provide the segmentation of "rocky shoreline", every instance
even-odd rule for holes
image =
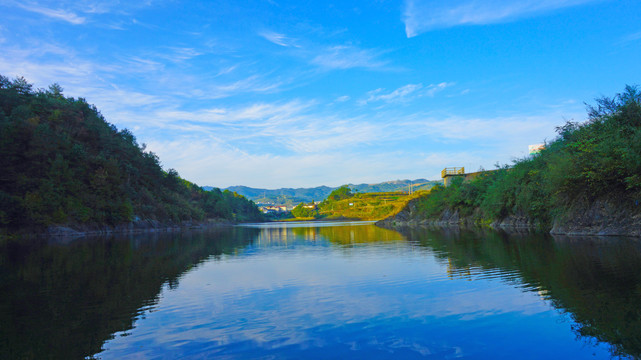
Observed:
[[[31,229],[21,229],[9,234],[22,237],[78,237],[102,235],[144,233],[181,231],[187,229],[202,229],[214,227],[232,226],[235,223],[222,219],[210,219],[205,221],[162,222],[155,220],[138,220],[124,224],[114,225],[70,225],[72,224],[50,226],[45,228]]]
[[[602,199],[589,202],[585,201],[574,204],[569,212],[562,217],[555,219],[551,227],[546,227],[534,220],[523,215],[511,215],[502,219],[489,222],[480,221],[473,216],[460,216],[458,211],[445,210],[438,218],[425,218],[419,213],[416,204],[419,199],[414,199],[408,203],[406,207],[396,215],[377,222],[376,225],[387,228],[413,227],[417,226],[448,227],[458,226],[467,227],[485,227],[512,232],[532,231],[537,232],[547,232],[554,235],[583,236],[626,236],[641,237],[641,212],[637,204],[624,206],[618,201]]]

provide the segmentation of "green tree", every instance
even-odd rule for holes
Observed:
[[[105,120],[96,107],[82,99],[66,98],[59,84],[53,84],[46,90],[36,90],[22,77],[12,80],[0,74],[0,193],[0,227],[9,229],[60,224],[120,224],[136,219],[167,221],[203,220],[207,217],[241,221],[253,221],[262,219],[262,215],[254,203],[240,196],[225,196],[219,191],[209,192],[181,178],[175,169],[163,170],[158,156],[138,144],[134,135],[127,129],[119,129]]]
[[[334,190],[328,195],[327,199],[330,200],[336,201],[346,199],[352,197],[353,195],[350,188],[346,185],[344,185]]]

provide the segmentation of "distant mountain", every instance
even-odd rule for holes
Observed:
[[[243,186],[233,186],[224,190],[227,190],[236,192],[258,203],[269,203],[292,206],[302,202],[320,201],[326,198],[334,188],[322,186],[311,188],[283,188],[274,190],[254,188]]]
[[[374,184],[347,184],[351,189],[360,192],[366,193],[375,192],[385,192],[404,191],[408,191],[411,182],[413,191],[422,190],[427,190],[437,184],[442,184],[442,180],[436,180],[438,181],[423,179],[416,179],[414,180],[397,180]]]
[[[223,189],[236,192],[258,203],[271,203],[281,205],[295,205],[301,202],[321,201],[325,199],[336,187],[321,186],[312,188],[293,188],[267,189],[253,188],[245,186],[234,186]],[[427,190],[437,184],[442,184],[442,180],[437,180],[418,179],[414,180],[400,180],[390,181],[374,184],[347,184],[352,190],[364,193],[381,192],[408,191],[410,182],[414,191],[421,190]],[[203,187],[208,191],[213,187]]]

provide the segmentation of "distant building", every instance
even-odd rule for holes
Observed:
[[[271,205],[273,206],[262,206],[258,208],[264,213],[272,213],[285,212],[289,210],[286,206],[275,206]]]
[[[444,181],[444,186],[448,187],[449,180],[453,177],[461,176],[465,176],[465,171],[464,167],[447,167],[442,170],[441,175]]]
[[[537,154],[540,153],[544,148],[545,150],[545,144],[535,144],[533,145],[529,145],[528,147],[530,156],[531,155]]]
[[[479,171],[474,172],[470,173],[466,173],[464,167],[453,167],[449,168],[445,168],[441,173],[442,177],[444,181],[444,186],[448,186],[449,182],[455,177],[461,177],[465,180],[462,181],[470,181],[477,177],[481,175],[490,173],[497,170],[489,170],[479,169]]]

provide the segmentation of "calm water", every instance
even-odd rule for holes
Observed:
[[[119,359],[230,358],[305,359],[309,358],[550,359],[607,359],[613,356],[641,357],[641,241],[628,239],[562,238],[529,235],[514,236],[493,232],[413,230],[402,233],[379,228],[369,223],[295,223],[260,225],[202,231],[66,241],[5,242],[0,244],[0,359],[86,358]]]

